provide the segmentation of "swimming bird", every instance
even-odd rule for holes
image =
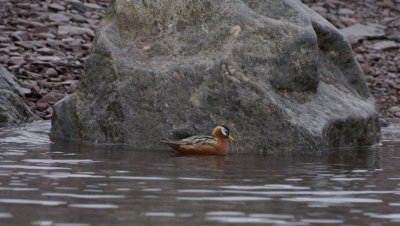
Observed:
[[[235,142],[237,142],[233,137],[229,135],[229,129],[225,126],[217,126],[212,133],[213,137],[211,136],[193,136],[177,141],[161,140],[172,148],[183,154],[208,155],[226,155],[228,151],[228,143],[226,139],[227,138]]]

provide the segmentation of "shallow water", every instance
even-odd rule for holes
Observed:
[[[50,127],[49,122],[36,122],[25,127],[0,129],[0,225],[182,225],[192,224],[197,225],[233,224],[240,225],[256,224],[279,225],[400,225],[400,127],[391,127],[384,130],[384,138],[382,145],[372,148],[346,149],[326,154],[303,156],[282,156],[239,154],[234,152],[224,157],[214,157],[176,156],[174,152],[168,149],[162,152],[149,151],[145,152],[134,151],[126,147],[107,146],[101,147],[72,145],[50,142],[47,135]]]

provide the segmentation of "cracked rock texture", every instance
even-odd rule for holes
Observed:
[[[179,138],[196,134],[209,134],[216,124],[224,124],[230,128],[232,135],[238,138],[240,152],[281,152],[304,153],[343,146],[373,145],[380,140],[380,130],[377,113],[360,67],[353,57],[351,46],[343,35],[332,25],[308,7],[295,0],[232,1],[182,0],[129,1],[115,0],[111,4],[101,23],[84,73],[81,77],[76,93],[70,95],[55,105],[53,114],[51,136],[53,140],[70,140],[99,143],[126,143],[137,149],[161,149],[166,148],[159,140],[163,138]]]
[[[15,82],[10,74],[4,67],[0,65],[0,127],[3,126],[18,125],[24,123],[33,121],[33,116],[28,106],[24,103],[23,99],[24,97],[22,88]]]

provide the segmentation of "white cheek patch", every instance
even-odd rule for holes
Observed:
[[[220,127],[221,129],[222,134],[225,136],[229,135],[228,134],[228,132],[224,127]]]
[[[224,136],[227,136],[227,132],[226,129],[222,129],[222,132]]]
[[[229,133],[227,129],[221,126],[216,127],[219,128],[220,128],[221,131],[224,136],[226,137],[230,134],[227,133]]]

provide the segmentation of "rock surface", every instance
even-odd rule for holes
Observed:
[[[76,85],[92,45],[92,38],[89,32],[71,35],[71,32],[66,32],[67,36],[58,34],[59,27],[66,25],[91,29],[94,33],[104,13],[106,8],[111,0],[76,0],[60,1],[52,0],[42,1],[22,0],[14,1],[0,0],[1,4],[0,11],[0,62],[11,74],[15,75],[16,82],[24,88],[25,100],[36,118],[49,119],[53,116],[50,110],[53,104],[49,103],[45,106],[38,102],[47,93],[69,94],[75,92]],[[301,0],[338,28],[345,29],[358,23],[373,28],[380,28],[384,30],[384,36],[364,37],[352,45],[357,60],[361,65],[366,75],[366,81],[375,100],[380,116],[386,119],[394,120],[400,112],[387,111],[390,107],[399,105],[400,87],[400,40],[400,16],[400,0],[394,0],[379,1],[373,0],[361,1],[357,0]],[[390,48],[382,48],[382,42],[393,41],[398,45]],[[59,12],[49,6],[54,3],[62,5],[65,9]],[[58,76],[54,73],[46,74],[50,68],[56,69]],[[54,58],[41,58],[41,56],[55,56]],[[40,59],[52,60],[58,61],[44,61]],[[377,45],[378,48],[370,48]],[[147,48],[151,48],[148,44]]]
[[[372,145],[380,140],[380,129],[373,99],[364,80],[364,75],[360,67],[353,57],[350,45],[346,39],[335,27],[309,8],[295,0],[233,1],[160,1],[127,1],[117,0],[112,2],[108,12],[103,19],[90,56],[76,92],[55,105],[52,122],[51,139],[71,140],[100,143],[127,143],[138,149],[157,149],[166,147],[159,140],[163,138],[181,137],[196,134],[209,134],[215,125],[226,124],[240,141],[240,151],[245,152],[273,152],[278,151],[304,153],[342,146]]]
[[[357,60],[361,65],[363,70],[366,75],[366,81],[369,88],[376,101],[376,103],[380,116],[391,122],[396,122],[400,112],[388,111],[391,107],[399,105],[400,89],[400,53],[400,19],[399,15],[400,9],[400,0],[386,0],[382,1],[370,0],[363,1],[355,0],[327,0],[323,1],[317,0],[301,0],[304,2],[335,26],[354,38],[352,46]],[[345,9],[354,11],[354,13],[346,15],[341,14]],[[389,46],[387,41],[392,41]],[[365,33],[367,30],[372,33]]]
[[[9,73],[4,67],[0,65],[0,126],[19,125],[19,124],[29,122],[33,120],[33,116],[27,105],[23,102],[24,94],[24,90],[16,83],[14,81],[12,77]]]

